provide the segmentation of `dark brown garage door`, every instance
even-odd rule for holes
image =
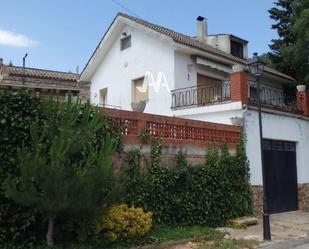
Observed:
[[[266,178],[268,188],[267,192],[269,208],[269,213],[279,213],[283,212],[294,211],[298,209],[297,181],[296,153],[296,147],[294,142],[281,141],[271,140],[264,140],[263,148],[265,168]]]

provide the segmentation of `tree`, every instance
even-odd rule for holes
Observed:
[[[300,83],[309,85],[309,0],[295,0],[293,4],[293,8],[292,29],[292,34],[295,38],[295,41],[291,45],[286,47],[283,51],[284,61],[288,61],[290,60],[294,67],[296,72],[296,76],[295,77],[298,81]]]
[[[272,51],[268,54],[271,61],[271,65],[278,70],[295,78],[300,83],[308,83],[309,75],[309,67],[308,63],[309,53],[309,27],[308,22],[309,0],[279,0],[275,3],[276,7],[269,9],[270,17],[277,22],[271,26],[272,28],[277,30],[279,38],[277,39],[273,39],[270,47]]]
[[[107,135],[99,145],[92,142],[96,134],[104,124],[104,118],[99,111],[87,104],[67,102],[62,104],[49,100],[44,113],[46,117],[45,121],[36,120],[30,127],[32,147],[21,147],[18,152],[20,174],[16,177],[7,178],[4,185],[7,196],[22,205],[34,207],[48,218],[48,231],[46,237],[48,246],[54,245],[53,235],[55,219],[60,216],[76,215],[80,216],[92,214],[105,208],[110,200],[114,182],[112,162],[111,158],[117,143]]]

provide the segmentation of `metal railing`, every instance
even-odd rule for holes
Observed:
[[[281,110],[294,112],[298,112],[302,111],[301,108],[301,103],[298,103],[302,100],[297,100],[296,95],[295,93],[285,91],[282,89],[261,85],[260,88],[260,97],[262,104],[262,105],[271,107],[275,109],[279,109]],[[257,98],[257,94],[256,83],[251,81],[249,83],[249,103],[253,104],[257,104],[258,100]]]
[[[204,106],[207,105],[226,101],[230,100],[231,96],[231,86],[230,81],[223,81],[221,85],[215,86],[199,85],[178,89],[172,91],[172,104],[171,108],[175,109],[180,108]]]

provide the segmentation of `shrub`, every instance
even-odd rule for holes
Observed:
[[[46,109],[48,108],[45,100],[41,98],[39,94],[33,92],[25,91],[15,92],[0,90],[0,128],[1,132],[0,141],[0,244],[7,242],[26,245],[40,242],[45,236],[41,233],[46,226],[46,221],[38,211],[37,209],[22,206],[7,198],[4,193],[3,182],[7,182],[9,176],[12,180],[20,176],[21,163],[17,159],[17,150],[22,147],[28,151],[33,149],[32,138],[30,132],[30,128],[35,121],[41,129],[41,124],[47,121]],[[95,132],[81,151],[76,151],[74,156],[76,161],[81,165],[88,153],[89,149],[95,147],[99,148],[105,138],[109,137],[117,142],[117,148],[121,150],[121,136],[120,127],[116,127],[112,119],[108,117],[103,117],[100,129]],[[82,105],[79,118],[79,122],[83,122],[83,119],[86,105]],[[89,115],[92,119],[98,110],[91,108]],[[68,222],[68,217],[65,222],[59,222],[63,227],[72,226]],[[50,119],[58,122],[57,118],[58,112],[55,111]],[[65,237],[62,231],[58,236]],[[58,131],[55,125],[55,135]]]
[[[142,237],[148,233],[152,225],[152,213],[148,212],[146,213],[140,208],[129,208],[126,204],[114,206],[109,210],[102,226],[104,233],[106,237],[113,241],[120,239],[135,238]]]
[[[187,164],[185,153],[179,152],[176,156],[174,166],[163,167],[160,162],[161,154],[161,147],[159,140],[155,140],[153,146],[150,166],[146,172],[142,171],[138,163],[140,155],[137,151],[130,152],[129,155],[137,155],[134,160],[130,160],[127,171],[127,188],[126,203],[141,207],[145,210],[153,212],[155,221],[159,223],[170,224],[181,224],[188,225],[201,224],[211,226],[217,226],[224,225],[229,218],[248,215],[252,213],[252,204],[249,180],[249,168],[242,139],[237,149],[236,156],[231,156],[226,145],[219,149],[214,147],[209,149],[205,165],[191,167]]]
[[[47,118],[42,124],[38,121],[34,121],[30,126],[32,146],[27,148],[23,146],[18,150],[19,176],[7,178],[3,185],[7,195],[19,204],[35,208],[48,218],[47,245],[53,245],[54,224],[56,217],[68,217],[72,215],[81,216],[99,211],[98,206],[107,206],[111,199],[111,193],[114,186],[112,156],[116,147],[116,143],[112,138],[106,137],[99,146],[88,142],[91,138],[95,137],[96,132],[103,128],[104,119],[101,113],[88,104],[83,105],[79,101],[75,103],[69,101],[65,103],[55,102],[50,98],[43,112]],[[80,159],[76,163],[76,158]]]
[[[18,166],[16,156],[17,148],[22,145],[26,146],[30,146],[30,137],[29,128],[32,121],[37,119],[41,120],[44,118],[42,114],[42,102],[38,94],[27,92],[23,92],[15,93],[3,90],[0,90],[0,128],[1,132],[0,139],[0,244],[6,242],[11,242],[27,244],[38,242],[41,233],[40,231],[42,227],[40,223],[41,219],[36,209],[21,206],[6,198],[2,186],[2,184],[9,175],[18,175]]]

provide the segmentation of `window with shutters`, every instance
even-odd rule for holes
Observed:
[[[145,81],[144,83],[144,77],[134,80],[133,81],[132,97],[132,101],[133,103],[137,103],[143,101],[148,101],[149,97],[148,89],[148,85]]]

